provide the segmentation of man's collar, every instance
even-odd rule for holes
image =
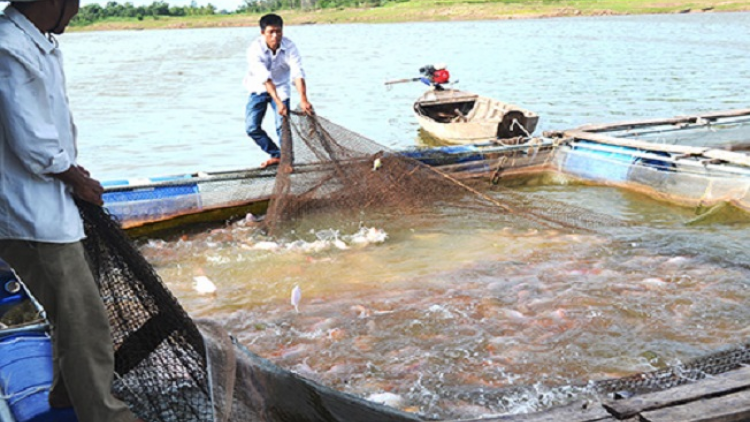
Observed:
[[[259,39],[260,39],[261,47],[263,53],[270,52],[268,51],[273,52],[272,51],[268,46],[263,36],[260,36]],[[286,38],[282,38],[282,40],[276,52],[281,51],[286,49],[285,46]]]
[[[8,6],[3,12],[17,27],[27,34],[38,47],[41,50],[47,54],[49,54],[56,48],[56,44],[42,34],[37,27],[20,12],[12,6]]]

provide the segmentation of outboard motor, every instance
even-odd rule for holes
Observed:
[[[430,65],[426,65],[419,69],[420,74],[424,75],[419,79],[427,85],[435,87],[436,90],[443,90],[442,84],[449,83],[450,78],[450,74],[447,69],[447,65],[440,63],[442,64]]]

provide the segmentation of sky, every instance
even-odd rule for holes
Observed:
[[[235,11],[243,2],[243,0],[195,0],[196,4],[199,6],[205,5],[209,3],[213,4],[219,10]],[[121,4],[123,4],[129,1],[136,6],[143,6],[152,4],[154,0],[113,0]],[[188,6],[191,4],[192,0],[163,0],[171,6]],[[96,3],[104,7],[109,0],[81,0],[81,5],[83,6]]]

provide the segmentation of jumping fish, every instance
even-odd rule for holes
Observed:
[[[212,294],[216,292],[217,288],[215,284],[207,277],[202,275],[194,276],[194,287],[197,292],[201,294]]]
[[[299,309],[298,308],[301,298],[301,290],[298,285],[297,286],[296,284],[291,293],[291,303],[294,307],[296,312],[299,313]]]

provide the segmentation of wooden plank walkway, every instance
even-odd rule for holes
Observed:
[[[579,402],[542,412],[522,415],[509,415],[462,421],[460,422],[613,422],[617,421],[636,422],[729,422],[750,421],[750,367],[746,366],[740,369],[709,377],[703,380],[662,391],[619,400],[608,400],[601,403]]]

